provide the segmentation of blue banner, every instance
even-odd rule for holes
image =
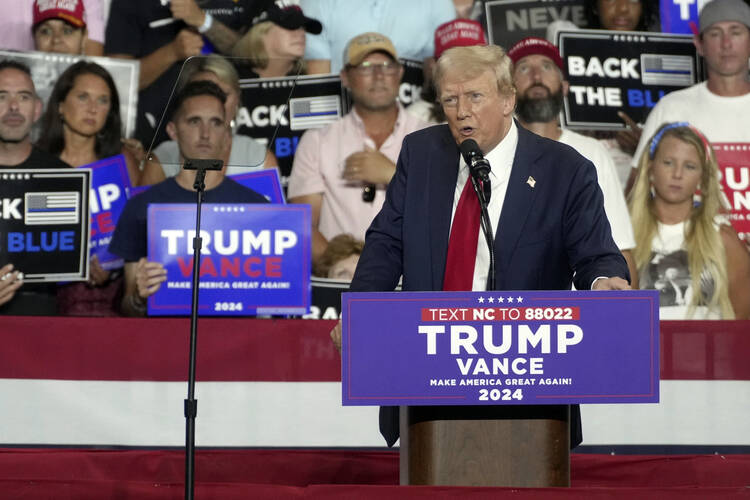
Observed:
[[[275,167],[270,169],[264,169],[253,172],[229,176],[230,178],[246,187],[251,189],[264,196],[272,203],[277,204],[285,204],[286,202],[284,198],[278,171]]]
[[[91,226],[90,239],[90,257],[97,256],[100,264],[104,269],[113,269],[122,267],[124,261],[107,250],[117,222],[129,196],[131,185],[124,155],[117,155],[81,167],[91,169],[92,173],[92,178],[90,194]]]
[[[629,403],[653,403],[659,401],[659,293],[651,289],[634,291],[533,291],[342,293],[342,397],[344,405],[483,405],[516,404]]]
[[[203,243],[200,267],[199,315],[255,315],[282,314],[297,315],[309,312],[310,303],[311,229],[311,214],[309,205],[219,204],[205,204],[202,209],[201,232]],[[195,231],[196,207],[191,204],[150,204],[148,210],[148,260],[163,263],[167,271],[167,280],[148,301],[148,315],[189,315],[191,307],[191,286],[193,262],[192,244]]]
[[[665,33],[688,34],[694,34],[689,23],[693,23],[696,29],[699,23],[699,9],[709,0],[660,0],[660,10],[661,30]]]

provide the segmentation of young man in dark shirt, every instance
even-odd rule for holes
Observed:
[[[146,311],[146,299],[157,291],[166,278],[166,271],[161,263],[147,260],[147,210],[150,203],[195,203],[196,193],[193,187],[196,171],[182,169],[175,177],[171,177],[129,200],[120,217],[109,248],[110,252],[120,256],[125,260],[125,291],[122,303],[122,313],[131,316],[143,316]],[[219,159],[230,133],[226,121],[224,106],[226,95],[215,83],[208,81],[196,81],[187,84],[176,97],[173,116],[167,127],[170,138],[178,143],[181,159]],[[204,201],[208,203],[267,203],[266,199],[261,195],[227,178],[222,171],[206,171]]]
[[[29,68],[18,62],[3,60],[0,64],[0,168],[28,169],[47,168],[70,168],[67,164],[55,157],[34,147],[31,142],[31,128],[41,115],[42,103],[36,93]],[[18,270],[14,270],[12,263],[0,262],[0,314],[25,314],[46,315],[55,314],[56,310],[54,295],[47,285],[26,286],[21,289],[23,283],[22,276]]]

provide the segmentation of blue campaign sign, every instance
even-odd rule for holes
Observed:
[[[310,273],[311,257],[311,214],[309,205],[221,204],[205,204],[202,209],[201,234],[203,241],[200,270],[199,314],[206,315],[304,314],[309,312],[311,297]],[[195,231],[196,207],[191,204],[150,204],[148,210],[148,260],[162,263],[167,271],[167,280],[148,301],[148,315],[189,315],[191,306],[191,283],[193,263],[192,243]]]
[[[103,269],[113,269],[122,267],[123,261],[120,257],[108,252],[108,246],[120,215],[129,197],[128,193],[132,189],[124,155],[116,155],[82,167],[92,170],[92,178],[90,196],[91,223],[90,246],[90,256],[96,255]]]
[[[235,181],[263,195],[272,203],[277,204],[285,204],[286,202],[284,198],[278,171],[275,167],[270,169],[264,169],[253,172],[229,176]]]
[[[693,33],[690,26],[691,21],[697,28],[699,9],[709,0],[660,0],[660,11],[661,29],[663,33],[689,34]]]
[[[151,185],[144,185],[146,186],[141,186],[131,187],[129,190],[129,198],[131,198],[141,193],[146,191],[152,187]]]
[[[342,293],[342,399],[344,405],[486,405],[509,404],[636,403],[659,402],[659,349],[658,292],[651,290],[609,292],[601,291],[418,292]]]

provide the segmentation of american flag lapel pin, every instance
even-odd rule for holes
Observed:
[[[529,176],[526,182],[532,189],[535,187],[536,181],[532,176]]]

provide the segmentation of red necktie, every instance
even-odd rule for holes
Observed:
[[[472,288],[478,241],[480,214],[479,202],[472,185],[471,179],[469,177],[461,194],[453,220],[450,234],[443,285],[443,290],[464,291],[471,291]]]

